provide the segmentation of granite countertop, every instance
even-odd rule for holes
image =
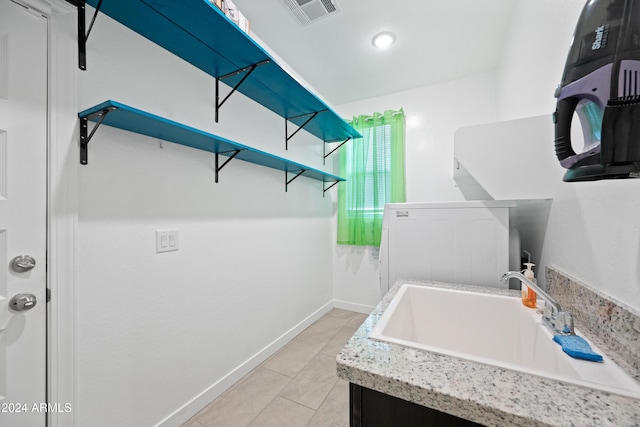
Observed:
[[[352,383],[488,426],[609,426],[619,427],[640,425],[640,401],[634,399],[532,375],[494,367],[454,357],[369,339],[369,335],[402,283],[396,283],[365,321],[337,357],[337,371],[339,377]],[[404,281],[411,284],[507,295],[518,295],[515,291],[501,289],[449,284],[427,281]]]

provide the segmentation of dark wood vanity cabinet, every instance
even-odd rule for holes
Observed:
[[[482,425],[466,420],[426,407],[364,387],[350,383],[350,427],[357,427],[469,427]]]

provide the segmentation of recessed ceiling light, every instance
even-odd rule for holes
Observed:
[[[384,31],[377,34],[373,37],[372,42],[373,46],[379,49],[383,50],[388,48],[394,44],[396,40],[396,35],[392,32],[388,31]]]

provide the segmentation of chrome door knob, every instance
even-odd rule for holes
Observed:
[[[35,260],[32,256],[28,255],[20,255],[12,259],[10,263],[10,268],[15,272],[22,273],[30,270],[34,268],[36,264]]]
[[[9,302],[9,306],[11,310],[20,312],[29,310],[35,306],[37,302],[35,295],[30,293],[19,293],[12,297]]]

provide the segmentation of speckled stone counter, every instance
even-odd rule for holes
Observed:
[[[599,426],[631,427],[640,425],[640,401],[629,398],[527,374],[494,367],[458,358],[369,339],[369,335],[402,283],[396,283],[366,320],[337,357],[337,371],[339,377],[355,384],[488,426],[574,426],[578,427]],[[440,287],[506,295],[518,295],[514,291],[449,284],[427,281],[405,281],[416,285]]]
[[[568,275],[553,267],[545,267],[546,281],[549,292],[563,308],[572,313],[576,326],[597,346],[607,351],[607,355],[637,381],[640,382],[640,312],[631,307]]]

